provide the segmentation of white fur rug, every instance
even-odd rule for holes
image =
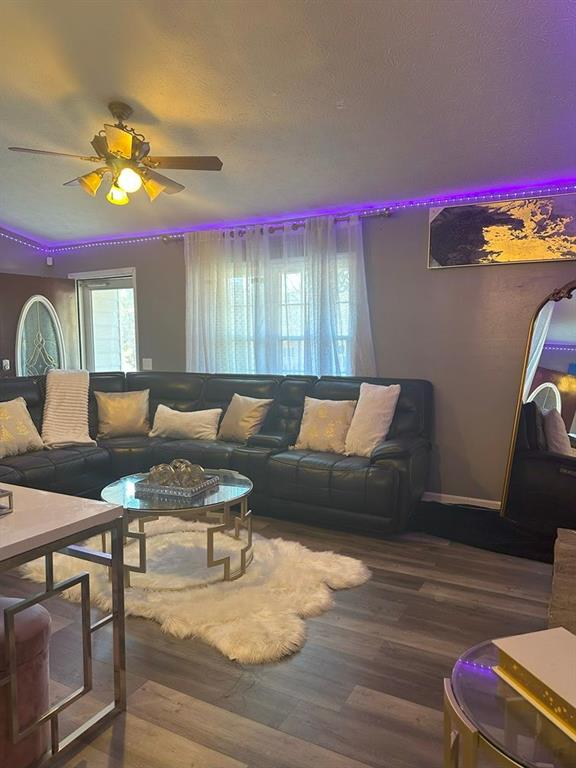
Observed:
[[[300,649],[304,645],[306,635],[304,618],[318,615],[333,607],[332,590],[362,585],[370,578],[370,571],[358,560],[330,552],[314,552],[296,542],[254,536],[254,560],[243,577],[233,582],[213,582],[222,573],[220,568],[206,569],[206,534],[204,524],[186,522],[173,518],[165,518],[147,524],[147,574],[131,573],[131,586],[125,590],[126,614],[157,620],[164,632],[181,638],[196,637],[215,647],[229,658],[242,663],[262,663],[275,661]],[[91,599],[94,605],[109,611],[111,602],[107,570],[103,567],[63,555],[55,555],[55,579],[64,579],[85,570],[90,572]],[[241,543],[225,535],[215,537],[215,557],[224,552],[237,553]],[[22,567],[22,572],[29,580],[44,581],[44,561],[39,560]],[[137,544],[130,542],[125,549],[126,563],[137,558]],[[68,590],[67,597],[79,601],[79,590]],[[88,542],[95,550],[100,548],[99,539]]]

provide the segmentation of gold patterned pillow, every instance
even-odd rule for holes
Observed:
[[[19,397],[9,401],[0,402],[0,459],[9,456],[13,456],[45,448],[44,444],[28,411],[24,398]]]
[[[346,437],[353,417],[357,401],[344,400],[346,401],[322,400],[306,397],[305,401],[302,421],[299,434],[294,449],[304,449],[325,452],[344,454]]]
[[[150,430],[149,421],[149,389],[130,392],[114,393],[94,392],[98,408],[98,438],[108,438],[120,436],[147,435]]]

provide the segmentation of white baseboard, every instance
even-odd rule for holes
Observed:
[[[447,494],[430,492],[424,492],[422,499],[423,501],[436,502],[449,505],[462,505],[478,507],[487,509],[500,510],[501,502],[496,500],[481,499]]]

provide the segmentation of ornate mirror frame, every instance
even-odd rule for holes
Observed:
[[[532,317],[525,352],[520,383],[508,456],[506,468],[504,484],[501,501],[500,516],[505,518],[508,501],[511,476],[521,411],[523,400],[523,390],[533,337],[535,323],[540,312],[548,302],[558,302],[564,299],[571,299],[576,290],[576,279],[553,291],[538,305]]]
[[[23,340],[26,320],[31,309],[38,303],[42,304],[47,311],[53,324],[55,332],[60,355],[62,368],[66,368],[66,351],[62,326],[55,308],[49,300],[43,295],[38,294],[30,297],[25,303],[21,310],[18,322],[16,337],[15,362],[16,374],[19,376],[28,375],[23,369],[21,357],[21,351]]]

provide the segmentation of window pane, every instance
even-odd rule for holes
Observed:
[[[20,345],[16,352],[19,358],[19,375],[33,375],[46,374],[51,368],[62,368],[64,363],[64,351],[62,347],[62,332],[56,311],[45,297],[40,296],[29,301],[21,316],[22,330],[19,340]]]
[[[281,332],[283,337],[301,337],[304,333],[304,309],[302,305],[288,305],[282,308],[282,317]]]
[[[295,273],[291,272],[284,275],[284,288],[283,303],[302,303],[302,274],[299,272]]]
[[[134,292],[132,288],[105,288],[91,291],[91,301],[92,311],[91,324],[93,359],[92,365],[93,371],[137,371],[134,301]]]
[[[284,340],[281,341],[282,347],[282,373],[293,374],[303,373],[304,340]]]

